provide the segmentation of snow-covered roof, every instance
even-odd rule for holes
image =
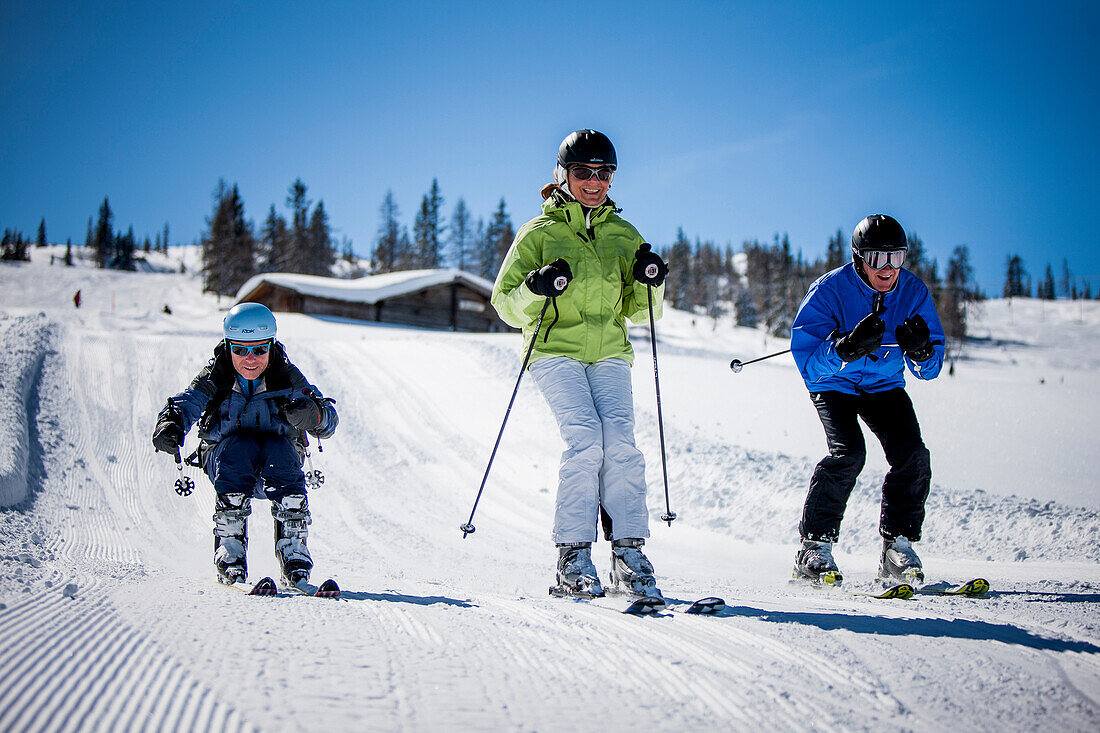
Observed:
[[[264,283],[287,288],[303,295],[336,300],[373,304],[393,297],[416,292],[435,286],[457,282],[463,283],[487,297],[491,295],[493,284],[484,278],[456,269],[427,269],[394,272],[351,279],[347,279],[287,273],[267,273],[254,276],[244,283],[236,295],[238,302]]]

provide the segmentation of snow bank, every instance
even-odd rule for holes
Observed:
[[[670,460],[670,484],[675,487],[675,502],[682,518],[747,542],[791,543],[797,540],[797,526],[815,461],[773,453],[743,449],[706,440],[701,434],[688,440],[676,435],[669,442],[689,444],[688,455]],[[926,519],[920,549],[925,555],[987,561],[1020,561],[1024,560],[1079,561],[1100,557],[1100,511],[1058,503],[934,484],[926,505]],[[839,545],[847,549],[877,547],[883,471],[868,467],[863,470],[848,504]],[[655,495],[661,479],[651,476],[650,507],[663,507],[663,496]]]
[[[47,320],[43,314],[30,316],[10,317],[0,316],[0,506],[9,507],[22,502],[27,496],[28,461],[30,448],[28,401],[38,380],[44,352],[44,345],[48,335]]]

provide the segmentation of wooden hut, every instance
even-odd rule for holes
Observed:
[[[285,273],[259,274],[250,279],[238,290],[236,302],[260,302],[275,312],[290,312],[434,329],[476,332],[496,332],[514,330],[498,317],[490,302],[492,283],[478,276],[455,269],[433,269],[394,272],[353,279],[345,279]]]

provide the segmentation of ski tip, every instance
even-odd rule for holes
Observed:
[[[254,584],[248,595],[273,596],[277,594],[277,587],[273,579],[269,577],[264,577]]]
[[[990,589],[990,583],[985,578],[975,578],[960,586],[958,590],[958,594],[974,597],[985,595]]]
[[[654,615],[665,609],[667,605],[663,598],[651,596],[644,596],[633,601],[622,613],[643,616]]]
[[[322,583],[318,588],[315,595],[319,597],[332,598],[338,598],[340,595],[340,589],[338,585],[333,579],[329,578]]]
[[[727,607],[724,599],[717,597],[707,597],[695,601],[685,610],[685,614],[712,615],[722,612]]]
[[[905,600],[910,599],[915,595],[916,591],[912,585],[903,583],[890,587],[876,597],[886,599],[891,599],[895,598]]]

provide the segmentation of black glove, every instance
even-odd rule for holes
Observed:
[[[635,254],[635,262],[633,268],[633,276],[637,282],[655,287],[660,286],[668,273],[668,268],[665,262],[655,253],[651,251],[651,244],[643,243]]]
[[[924,318],[918,314],[907,319],[895,329],[895,335],[899,346],[914,362],[922,362],[931,358],[935,353],[933,345],[930,340],[930,331]]]
[[[314,430],[320,426],[323,418],[323,405],[312,398],[298,398],[287,403],[283,408],[283,414],[287,422],[296,429],[303,431]]]
[[[562,294],[573,277],[572,273],[568,264],[564,259],[560,258],[551,263],[528,273],[525,280],[527,286],[534,294],[546,297],[556,297]]]
[[[160,415],[152,436],[152,443],[157,451],[174,455],[178,453],[183,443],[185,434],[182,419],[182,415],[177,408],[169,406]]]
[[[838,338],[835,346],[838,356],[847,363],[874,353],[880,347],[885,330],[885,325],[882,319],[876,314],[872,313],[861,320],[852,331]]]

